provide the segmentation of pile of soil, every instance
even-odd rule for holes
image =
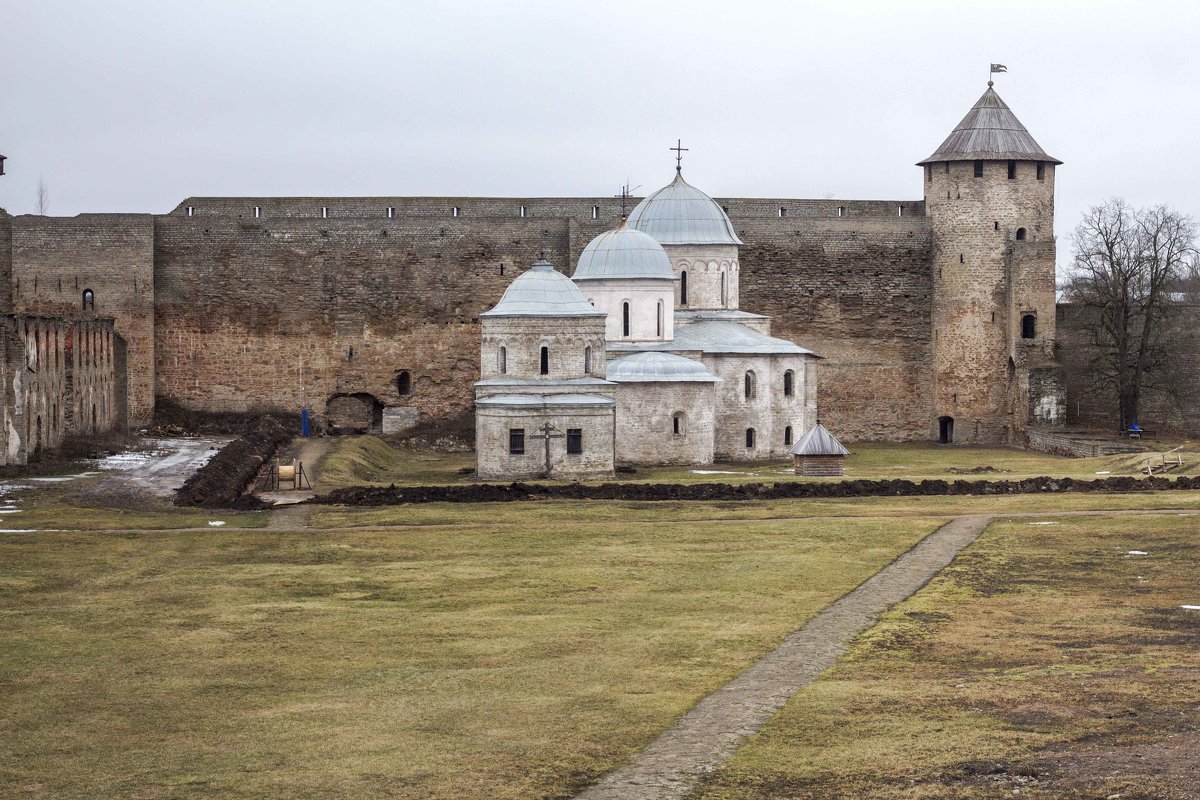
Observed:
[[[1000,473],[1005,473],[1010,472],[1010,470],[993,467],[989,465],[966,468],[950,467],[944,471],[953,474],[977,474]]]
[[[501,485],[482,484],[438,486],[347,487],[313,498],[310,503],[371,506],[437,502],[505,502],[538,499],[622,500],[631,501],[721,501],[890,496],[988,495],[1075,492],[1108,493],[1200,489],[1200,476],[1176,478],[1156,477],[1141,479],[1123,477],[1089,480],[1043,477],[1015,481],[999,480],[962,481],[924,480],[919,483],[907,480],[855,480],[831,482],[784,482],[771,484],[753,483],[646,484],[624,483],[545,485],[517,482]]]
[[[158,397],[155,404],[153,425],[144,431],[147,435],[175,437],[187,435],[207,435],[240,434],[264,416],[271,416],[296,432],[300,432],[300,414],[274,410],[263,410],[244,412],[214,412],[193,410],[178,404],[168,398]]]
[[[242,510],[253,510],[267,508],[268,504],[248,494],[264,464],[274,457],[279,448],[289,443],[294,433],[271,416],[257,419],[244,434],[221,449],[211,460],[192,475],[176,493],[175,505],[208,508],[230,508]]]

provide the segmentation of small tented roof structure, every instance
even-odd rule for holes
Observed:
[[[1039,161],[1057,164],[1063,163],[1047,154],[990,85],[986,91],[958,125],[932,155],[917,164],[921,166],[939,162],[986,160],[1014,160]]]
[[[629,226],[623,221],[619,227],[601,234],[593,239],[583,250],[578,260],[572,279],[576,281],[587,280],[606,280],[645,279],[674,280],[675,276],[668,256],[659,242],[651,236]]]
[[[605,317],[605,313],[597,309],[589,303],[572,280],[556,270],[554,266],[545,260],[539,260],[511,283],[497,305],[490,310],[482,313],[480,317],[518,317],[531,316],[554,317]]]
[[[719,244],[739,245],[743,244],[736,234],[731,222],[720,205],[703,192],[687,183],[678,170],[674,181],[643,199],[629,215],[628,226],[648,234],[662,245],[696,245]]]
[[[819,422],[809,431],[790,449],[789,453],[793,455],[808,456],[847,456],[850,452]]]

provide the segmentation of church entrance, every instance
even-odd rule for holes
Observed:
[[[938,418],[939,428],[939,443],[946,444],[954,442],[954,420],[952,417],[944,416]]]

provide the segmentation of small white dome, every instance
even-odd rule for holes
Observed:
[[[572,280],[631,279],[656,279],[675,280],[669,258],[662,246],[651,236],[628,226],[623,222],[621,226],[597,236],[582,250]]]
[[[490,310],[482,313],[480,317],[523,316],[577,317],[605,317],[604,312],[598,310],[589,303],[572,280],[556,270],[553,265],[545,261],[539,261],[512,282],[497,305]]]
[[[640,352],[613,360],[607,365],[606,379],[615,382],[719,382],[718,378],[708,371],[704,364],[696,360],[669,353],[659,352]]]
[[[638,204],[628,218],[628,226],[648,234],[662,245],[744,244],[736,234],[731,222],[720,205],[703,192],[684,181],[681,172],[677,172],[675,180],[667,186],[649,195]]]

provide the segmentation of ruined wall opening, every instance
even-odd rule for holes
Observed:
[[[396,379],[396,383],[398,394],[402,396],[410,395],[412,392],[412,384],[411,373],[406,370],[402,370],[398,375]]]
[[[954,442],[954,419],[948,416],[938,417],[939,431],[939,443],[948,444]]]
[[[94,293],[91,289],[85,289],[82,296],[82,311],[93,311],[95,298]]]
[[[1017,229],[1016,234],[1016,240],[1021,241],[1025,241],[1027,238],[1027,232],[1026,228],[1022,227]]]
[[[1032,339],[1036,338],[1036,316],[1033,314],[1026,314],[1022,316],[1021,325],[1021,335],[1023,339]]]
[[[326,403],[326,425],[331,434],[361,434],[382,432],[383,404],[375,397],[368,393],[350,393],[332,395]]]
[[[745,434],[746,448],[751,449],[755,447],[755,428],[747,428]]]

